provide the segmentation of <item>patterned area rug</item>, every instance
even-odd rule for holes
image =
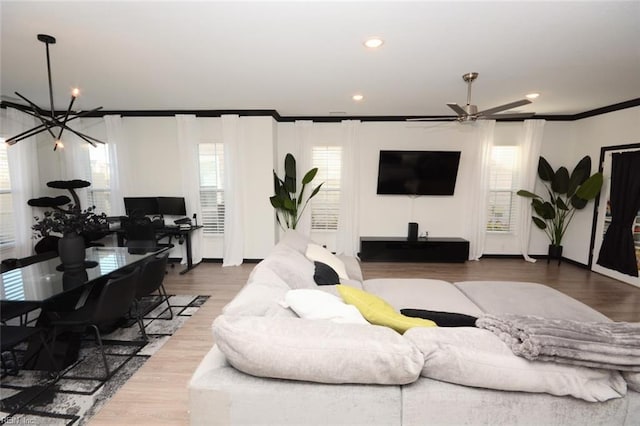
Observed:
[[[175,295],[169,297],[174,319],[168,319],[169,315],[166,303],[160,303],[160,297],[146,298],[144,321],[149,341],[143,339],[136,321],[131,321],[107,334],[103,334],[103,343],[108,363],[112,373],[108,380],[104,381],[105,371],[100,350],[91,333],[86,334],[82,342],[78,360],[64,370],[59,378],[51,379],[46,372],[34,370],[22,370],[15,376],[9,375],[3,376],[0,385],[1,398],[0,415],[0,424],[75,425],[84,425],[148,359],[191,317],[208,298],[208,296],[193,296]]]

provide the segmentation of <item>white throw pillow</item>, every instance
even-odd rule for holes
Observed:
[[[235,316],[219,315],[213,323],[213,334],[216,343],[231,366],[253,376],[338,384],[349,383],[398,385],[412,383],[419,377],[423,362],[422,354],[416,347],[397,333],[386,327],[356,324],[338,324],[325,320],[309,321],[299,318]]]
[[[335,270],[339,277],[343,279],[349,279],[344,262],[335,255],[325,248],[319,245],[310,243],[307,247],[306,254],[305,252],[306,257],[312,261],[316,261],[324,263],[328,265]]]
[[[295,290],[289,290],[286,294],[284,300],[285,307],[289,307],[301,318],[314,320],[321,319],[328,320],[339,323],[369,324],[355,307],[345,303],[338,297],[321,290],[305,289],[297,289]]]
[[[474,387],[513,391],[547,393],[559,396],[569,395],[589,402],[603,401],[624,396],[626,392],[626,384],[619,371],[597,369],[540,361],[529,361],[512,353],[499,337],[487,330],[475,328],[417,328],[408,331],[403,335],[423,352],[425,363],[420,375],[434,379]]]

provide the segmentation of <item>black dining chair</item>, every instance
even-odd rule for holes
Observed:
[[[18,373],[20,367],[15,352],[15,348],[22,343],[37,335],[39,337],[42,349],[44,349],[54,368],[56,375],[58,370],[56,364],[52,351],[46,341],[46,333],[44,329],[37,327],[22,326],[0,325],[0,347],[1,353],[10,352],[13,365],[9,367],[5,364],[4,358],[2,358],[3,369],[8,373],[14,375]],[[24,360],[22,365],[26,364],[29,360]]]
[[[53,348],[57,336],[62,330],[83,327],[92,329],[101,352],[107,379],[112,375],[109,367],[103,345],[99,325],[111,324],[128,314],[136,293],[137,282],[139,277],[140,269],[136,268],[129,273],[108,280],[96,298],[88,302],[81,308],[76,311],[52,313],[50,323],[53,328]],[[144,336],[144,326],[141,319],[138,315],[137,322]]]
[[[138,316],[144,315],[140,311],[140,302],[143,297],[151,295],[157,291],[161,298],[161,303],[166,303],[169,311],[169,319],[173,319],[173,314],[168,295],[163,284],[167,266],[169,253],[166,252],[144,263],[139,276],[134,303]],[[147,340],[146,332],[142,334]]]

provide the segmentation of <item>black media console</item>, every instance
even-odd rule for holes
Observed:
[[[407,262],[464,262],[468,259],[469,251],[469,241],[461,238],[438,238],[434,237],[424,238],[420,238],[414,241],[410,241],[405,237],[360,237],[360,259],[363,261],[384,261]]]

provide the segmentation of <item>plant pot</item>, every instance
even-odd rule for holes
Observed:
[[[548,259],[547,257],[548,262],[546,263],[549,263],[551,259],[557,259],[559,265],[561,262],[563,249],[563,245],[549,245],[548,248]]]
[[[84,267],[85,251],[85,242],[83,237],[74,232],[74,233],[65,234],[58,242],[58,254],[65,269],[80,269]]]

